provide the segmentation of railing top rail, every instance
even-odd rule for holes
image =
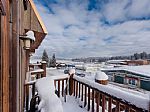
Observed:
[[[43,73],[45,71],[42,69],[36,69],[32,71],[30,71],[31,75],[34,74]]]
[[[55,80],[57,80],[68,79],[69,75],[67,74],[62,74],[64,75],[53,76],[49,76]]]
[[[25,86],[34,85],[36,82],[36,80],[33,81],[25,82]]]
[[[29,64],[29,66],[38,66],[43,64],[41,63],[33,63]]]
[[[74,76],[73,79],[74,80],[75,80],[88,87],[90,87],[90,88],[100,92],[101,93],[109,97],[113,98],[113,99],[118,101],[135,109],[142,110],[148,110],[149,104],[149,99],[135,95],[131,93],[123,91],[117,88],[111,87],[107,85],[102,85],[95,82],[91,80],[85,79],[87,78],[82,78],[78,76]]]

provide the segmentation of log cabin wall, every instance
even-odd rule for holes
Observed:
[[[0,13],[0,112],[9,112],[9,34],[8,36],[9,32],[9,25],[8,20],[9,22],[9,17],[7,16],[9,13],[9,1],[5,0],[0,0],[0,10],[1,8]]]
[[[39,46],[42,40],[45,36],[46,35],[42,28],[43,28],[39,20],[39,17],[37,17],[37,12],[35,11],[35,7],[32,0],[26,0],[28,1],[27,10],[24,9],[24,7],[23,0],[0,0],[0,52],[0,112],[23,112],[24,100],[24,86],[26,73],[28,70],[29,57],[30,51],[24,49],[24,41],[19,39],[19,35],[21,35],[25,34],[27,30],[32,30],[35,32],[37,32],[36,35],[38,39],[39,41],[37,41],[36,48]]]
[[[28,0],[27,9],[28,10],[24,10],[24,6],[22,0],[19,0],[18,6],[19,12],[18,10],[19,26],[19,33],[20,35],[24,34],[29,30],[30,30],[34,31],[36,40],[41,39],[37,45],[38,47],[40,42],[41,43],[45,36],[46,35],[44,31],[43,32],[43,27],[39,20],[39,16],[37,12],[34,4],[32,0]],[[24,48],[24,44],[22,40],[19,40],[19,77],[18,88],[19,92],[17,97],[19,97],[17,104],[18,104],[18,111],[16,112],[20,112],[23,111],[24,101],[24,86],[26,73],[28,70],[30,55],[30,50],[25,50]],[[38,34],[40,35],[37,35]]]

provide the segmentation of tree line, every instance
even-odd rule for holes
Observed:
[[[147,52],[144,52],[140,53],[134,53],[133,55],[125,56],[119,56],[105,57],[93,57],[81,58],[77,58],[71,60],[73,61],[88,62],[104,62],[110,60],[131,60],[146,59],[150,59],[150,54],[146,53]]]
[[[50,59],[46,51],[47,50],[44,50],[42,56],[42,61],[46,61],[47,63],[47,67],[56,67],[56,60],[55,55],[54,53]]]

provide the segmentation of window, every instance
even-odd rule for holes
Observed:
[[[133,78],[129,78],[128,80],[127,78],[128,85],[137,86],[137,80]]]

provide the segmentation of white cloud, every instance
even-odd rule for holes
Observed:
[[[86,0],[84,2],[76,0],[73,2],[68,2],[67,6],[63,0],[56,4],[49,4],[53,12],[54,13],[50,13],[47,8],[41,5],[40,3],[36,4],[42,18],[47,28],[49,33],[42,43],[38,50],[36,50],[36,55],[42,55],[43,49],[46,49],[51,56],[54,52],[59,57],[77,57],[100,56],[124,55],[131,54],[135,52],[150,51],[149,46],[150,48],[150,19],[144,20],[140,18],[150,18],[150,0],[113,0],[103,5],[100,10],[95,10],[88,11],[87,8],[89,2]],[[105,24],[106,21],[111,24]],[[141,20],[135,20],[139,18]]]

